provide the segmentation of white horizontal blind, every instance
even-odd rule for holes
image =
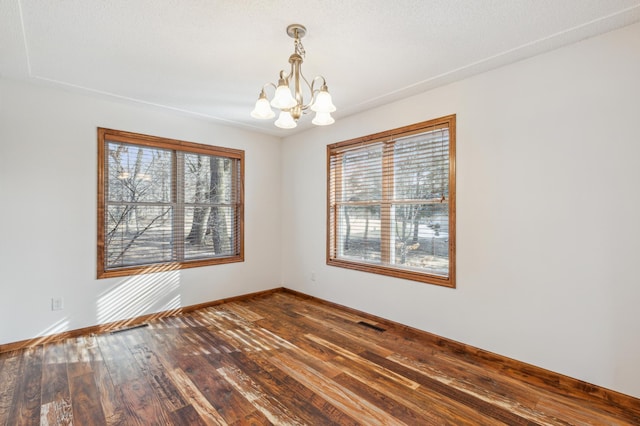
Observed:
[[[332,250],[332,256],[342,258],[374,263],[381,263],[381,220],[383,165],[383,151],[384,145],[380,143],[375,143],[336,154],[330,157],[331,183],[331,189],[330,196],[332,200],[330,208],[331,227],[334,231]]]
[[[109,172],[106,175],[106,236],[105,241],[106,257],[106,269],[137,265],[175,261],[176,257],[173,241],[173,221],[176,213],[174,180],[172,171],[175,163],[173,152],[166,150],[106,141],[105,169]]]
[[[448,126],[438,124],[417,132],[413,129],[405,134],[401,133],[370,142],[356,141],[352,144],[345,143],[329,146],[328,227],[328,259],[357,264],[378,266],[427,274],[445,278],[449,276],[450,241],[449,237],[450,223],[450,135]]]
[[[241,221],[242,207],[241,184],[242,179],[240,159],[229,157],[177,150],[105,139],[104,172],[105,201],[104,212],[104,271],[127,267],[220,258],[239,255],[241,251]]]
[[[394,142],[393,162],[394,188],[391,209],[392,221],[392,249],[390,263],[397,266],[422,270],[430,274],[447,276],[449,265],[449,136],[448,129],[438,129],[400,139]]]
[[[229,158],[190,153],[177,156],[184,160],[184,201],[182,209],[183,215],[182,221],[184,232],[184,259],[197,259],[233,255],[239,252],[238,243],[239,237],[238,214],[239,202],[237,188],[239,188],[239,173],[238,160]]]

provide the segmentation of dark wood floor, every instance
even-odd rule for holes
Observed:
[[[536,425],[611,425],[640,424],[640,400],[565,380],[560,376],[518,369],[496,357],[420,332],[286,292],[278,292],[266,296],[227,303],[179,316],[154,320],[146,327],[116,333],[81,337],[0,354],[0,425],[153,425],[246,424],[437,425]]]

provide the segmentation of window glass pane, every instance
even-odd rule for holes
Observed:
[[[220,207],[212,206],[210,207],[189,207],[185,208],[185,244],[184,249],[185,255],[185,259],[193,259],[236,254],[236,243],[237,239],[236,230],[235,208],[231,206]]]
[[[381,258],[381,248],[380,205],[358,206],[343,205],[339,210],[338,225],[339,229],[338,252],[339,257],[373,263],[379,263]]]
[[[233,160],[229,158],[225,158],[206,155],[188,153],[184,155],[185,184],[185,203],[189,204],[194,203],[215,203],[228,204],[232,202],[233,196],[232,176],[233,178],[232,164]]]
[[[425,199],[436,199],[448,196],[449,168],[449,148],[448,129],[441,129],[397,140],[394,147],[394,200]]]
[[[382,195],[382,146],[376,146],[367,149],[344,153],[342,165],[342,180],[343,184],[342,197],[342,201],[380,200]]]
[[[170,151],[154,148],[109,142],[107,159],[108,171],[108,201],[115,202],[170,202],[172,187],[172,155]]]
[[[106,267],[118,267],[170,261],[174,260],[172,241],[172,207],[157,206],[110,205],[107,210],[106,237]]]
[[[394,228],[395,239],[391,242],[395,247],[393,251],[394,255],[391,260],[391,264],[412,269],[420,269],[432,274],[446,276],[449,268],[449,233],[448,202],[423,204],[397,204],[393,206],[392,213],[394,219]]]

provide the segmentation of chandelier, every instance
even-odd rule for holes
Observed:
[[[263,86],[251,116],[258,119],[272,119],[275,115],[272,106],[280,110],[278,119],[274,123],[278,128],[291,129],[296,127],[298,119],[310,110],[316,113],[312,123],[316,125],[330,125],[335,121],[331,115],[336,109],[332,102],[324,77],[316,76],[309,82],[302,73],[301,66],[305,56],[305,51],[300,39],[306,35],[306,28],[298,23],[287,26],[287,34],[294,39],[294,53],[289,57],[290,69],[287,74],[282,69],[279,74],[278,84],[268,83]],[[275,94],[270,103],[267,98],[265,90],[269,85],[275,88]],[[303,89],[309,98],[306,104]],[[316,82],[320,83],[320,88],[316,88]]]

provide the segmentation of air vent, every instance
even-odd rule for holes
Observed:
[[[368,328],[370,328],[377,331],[382,332],[386,331],[385,329],[369,323],[363,321],[359,321],[358,324]]]
[[[110,334],[114,334],[131,330],[139,328],[148,327],[148,324],[144,323],[145,324],[141,324],[123,328],[116,330],[110,332]]]

